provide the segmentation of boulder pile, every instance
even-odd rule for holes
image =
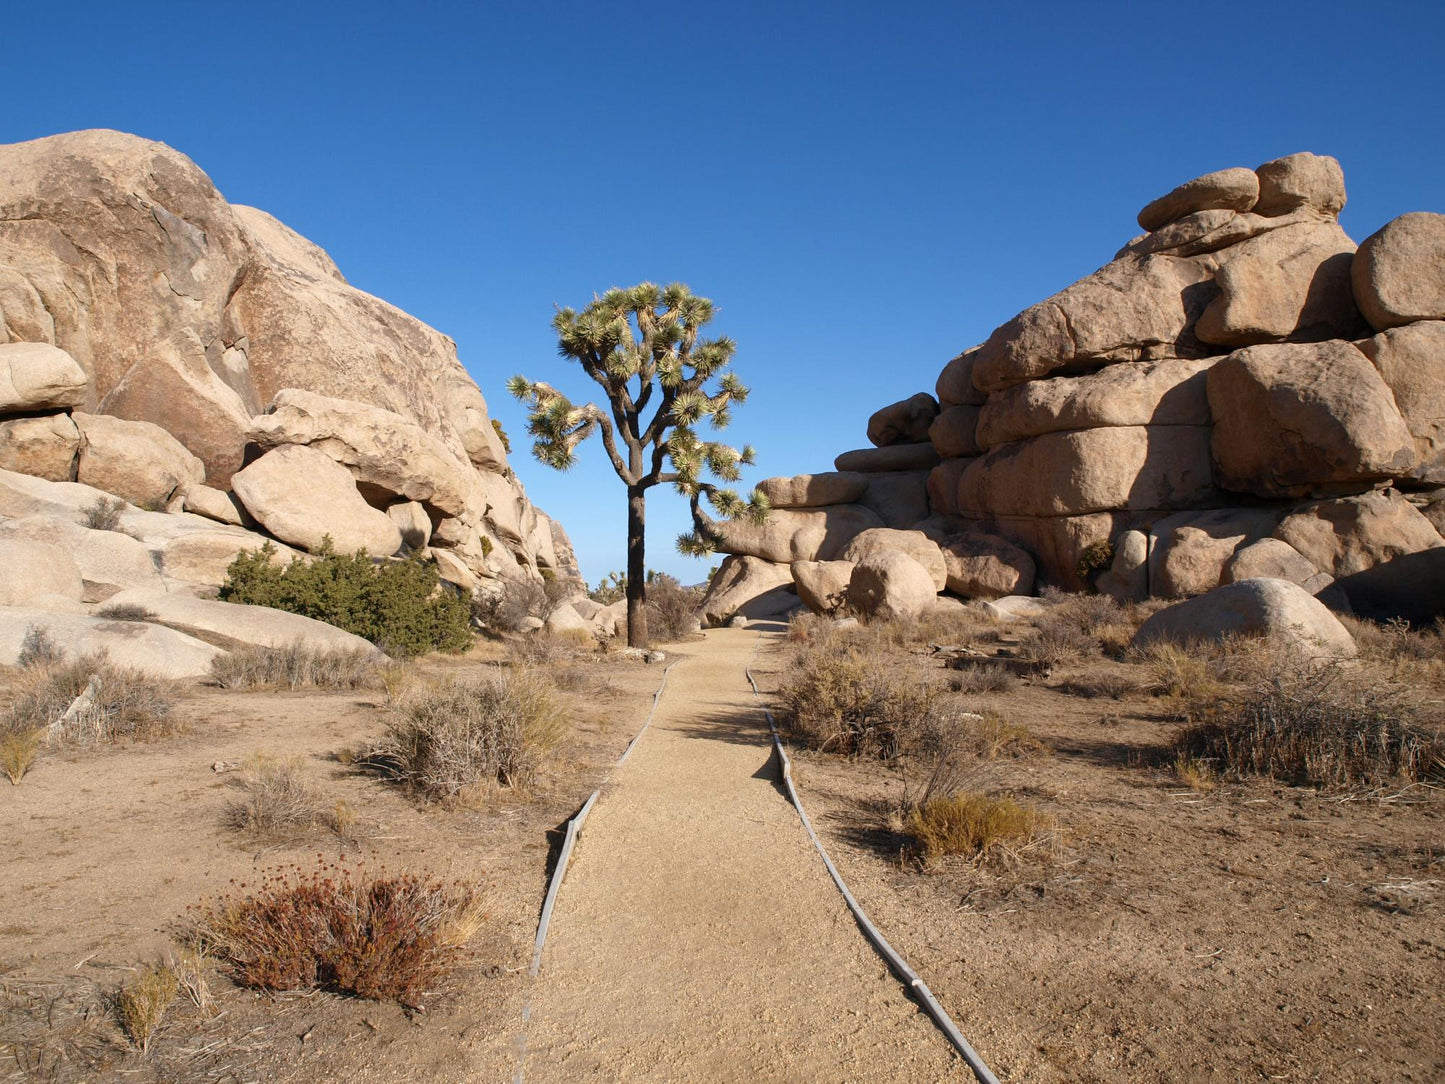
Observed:
[[[260,210],[229,204],[194,162],[163,144],[112,131],[86,131],[0,147],[0,537],[62,550],[78,568],[81,590],[60,592],[73,604],[92,605],[122,591],[157,589],[195,594],[218,586],[236,553],[275,541],[282,554],[313,552],[328,534],[339,551],[364,549],[377,558],[416,552],[435,558],[443,579],[465,593],[510,579],[582,581],[563,531],[530,502],[508,466],[503,439],[450,339],[402,311],[350,285],[324,251]],[[83,508],[110,495],[130,503],[119,532],[86,529]],[[44,580],[19,550],[2,572],[7,600]]]
[[[884,551],[915,564],[947,595],[983,599],[1030,594],[1037,585],[1102,590],[1126,599],[1193,597],[1239,581],[1261,577],[1289,581],[1328,604],[1383,616],[1408,599],[1420,618],[1445,610],[1445,594],[1406,592],[1391,573],[1392,561],[1413,582],[1444,575],[1445,467],[1445,215],[1413,212],[1394,219],[1357,247],[1337,223],[1346,199],[1343,172],[1335,159],[1303,152],[1250,169],[1227,169],[1188,181],[1145,206],[1137,218],[1143,230],[1098,271],[1017,315],[943,366],[933,394],[917,393],[875,413],[865,428],[872,447],[838,455],[834,472],[769,479],[760,486],[775,508],[765,525],[719,525],[725,568],[744,559],[777,613],[796,606],[918,612],[921,579],[877,558]],[[780,596],[779,574],[786,569],[797,598]],[[719,578],[740,598],[736,574]]]

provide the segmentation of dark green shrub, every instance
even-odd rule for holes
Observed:
[[[472,644],[468,605],[440,585],[436,566],[415,556],[399,561],[374,561],[361,551],[348,556],[336,553],[327,538],[311,560],[295,558],[284,567],[274,563],[275,548],[268,542],[261,550],[241,553],[230,566],[219,596],[225,601],[272,607],[326,622],[368,639],[395,657],[407,657],[433,650],[462,651]]]

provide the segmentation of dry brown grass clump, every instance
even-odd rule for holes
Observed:
[[[257,752],[246,760],[236,784],[244,791],[242,798],[227,805],[224,814],[226,823],[234,829],[262,837],[275,838],[293,837],[321,828],[347,838],[354,828],[356,815],[344,800],[328,804],[305,777],[299,757],[278,758]]]
[[[830,641],[798,651],[779,693],[782,703],[781,719],[791,735],[810,748],[849,755],[875,755],[887,758],[897,755],[927,730],[937,697],[936,691],[909,683],[907,675],[876,651],[866,652],[846,642]]]
[[[967,694],[1008,693],[1018,688],[1020,684],[1019,676],[1004,666],[998,664],[980,663],[952,672],[947,680],[950,691]]]
[[[171,683],[111,663],[103,651],[72,658],[37,655],[31,665],[22,667],[15,682],[13,699],[0,721],[0,735],[24,736],[40,731],[44,741],[83,744],[107,743],[119,739],[147,740],[167,735],[176,728],[172,713],[174,689]],[[73,713],[66,714],[83,692],[89,694]]]
[[[95,611],[96,616],[109,620],[143,622],[153,621],[157,616],[155,612],[141,605],[132,603],[116,603],[101,607]]]
[[[18,785],[34,762],[43,743],[45,732],[43,728],[0,730],[0,769],[13,785]]]
[[[1165,641],[1159,641],[1142,648],[1132,650],[1130,658],[1144,669],[1146,676],[1142,684],[1143,690],[1152,695],[1186,701],[1201,701],[1217,694],[1221,687],[1216,671],[1216,659],[1218,652],[1200,645],[1181,645]]]
[[[341,865],[320,865],[309,873],[293,866],[266,872],[254,889],[242,884],[239,895],[200,906],[195,912],[193,934],[208,953],[227,963],[239,985],[274,990],[325,989],[413,1006],[460,962],[461,949],[485,920],[478,889],[460,884],[448,885],[426,874],[368,874]]]
[[[174,999],[179,989],[178,979],[173,968],[164,964],[152,964],[140,969],[133,978],[122,986],[115,999],[116,1013],[121,1026],[127,1036],[142,1054],[147,1053],[151,1039],[160,1025],[166,1010]]]
[[[515,786],[528,784],[543,759],[565,736],[569,723],[552,682],[541,672],[528,669],[503,670],[495,678],[445,680],[416,687],[401,698],[381,744],[365,756],[368,764],[405,783],[429,800],[459,800],[496,785]]]
[[[242,646],[214,658],[211,665],[212,678],[224,689],[241,689],[264,687],[353,689],[375,684],[379,665],[377,653],[363,648],[316,647],[299,640],[282,647]]]
[[[1188,713],[1191,723],[1180,733],[1179,752],[1216,764],[1224,774],[1270,776],[1296,783],[1340,787],[1402,779],[1414,781],[1445,776],[1445,743],[1438,726],[1426,724],[1407,690],[1364,671],[1337,664],[1323,664],[1284,651],[1260,649],[1254,659],[1238,658],[1232,660],[1234,684],[1191,702]]]
[[[1007,797],[992,797],[982,794],[957,792],[928,800],[911,810],[905,820],[905,830],[912,839],[917,852],[926,863],[944,856],[959,855],[979,863],[1006,856],[1015,857],[1045,834],[1048,828],[1045,817]]]
[[[119,529],[121,517],[128,503],[118,498],[108,498],[102,496],[83,510],[84,514],[83,524],[89,529],[114,531]]]

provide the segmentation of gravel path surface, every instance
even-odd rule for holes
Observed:
[[[526,1037],[525,1080],[550,1084],[586,1079],[617,1081],[968,1081],[973,1077],[863,939],[780,788],[765,721],[743,673],[761,633],[745,630],[716,630],[674,669],[651,728],[612,781],[586,823],[555,910]]]

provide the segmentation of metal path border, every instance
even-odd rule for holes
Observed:
[[[957,1050],[981,1084],[999,1084],[998,1080],[921,978],[883,936],[854,897],[821,842],[799,798],[792,779],[791,762],[783,746],[773,714],[764,706],[763,712],[771,731],[775,750],[779,758],[782,778],[788,795],[819,855],[864,935],[888,964],[890,968],[920,1002],[925,1011]],[[759,632],[759,640],[744,671],[755,696],[761,701],[761,695],[752,672],[752,665],[763,642],[764,633]]]

